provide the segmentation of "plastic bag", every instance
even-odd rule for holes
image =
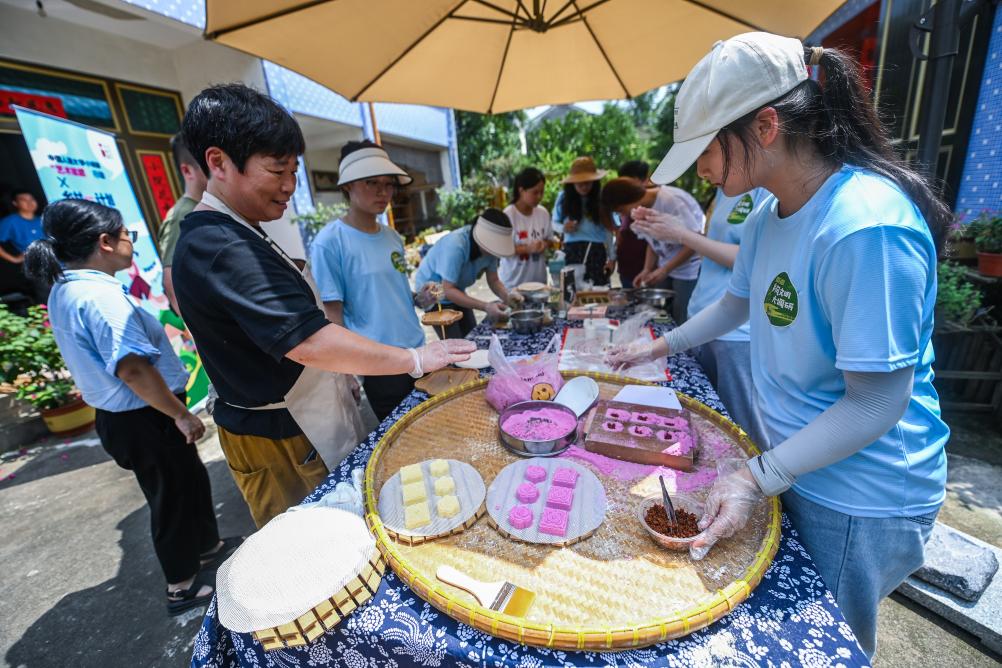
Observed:
[[[565,382],[558,369],[560,341],[559,334],[554,336],[542,353],[523,360],[509,360],[505,356],[499,340],[496,335],[492,335],[488,353],[489,364],[494,368],[494,374],[489,380],[486,391],[486,400],[499,414],[512,404],[532,399],[543,400],[552,400]]]
[[[644,338],[649,339],[649,333],[646,327],[646,323],[656,317],[658,313],[654,308],[645,307],[626,320],[622,321],[612,335],[612,343],[617,346],[631,343],[637,339],[641,334],[642,328]]]

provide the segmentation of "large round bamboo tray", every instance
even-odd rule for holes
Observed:
[[[414,546],[395,543],[384,528],[377,512],[376,494],[384,482],[402,466],[433,457],[460,459],[475,465],[488,485],[502,468],[517,458],[497,442],[497,416],[484,399],[486,378],[459,387],[424,402],[399,420],[377,444],[365,473],[366,519],[389,566],[422,598],[455,619],[492,635],[523,644],[571,650],[614,650],[646,646],[686,635],[724,616],[748,597],[771,563],[780,539],[780,506],[776,498],[760,503],[744,531],[714,547],[703,561],[693,562],[687,553],[670,552],[655,544],[635,518],[635,506],[646,496],[660,492],[656,475],[628,481],[605,475],[588,464],[605,486],[609,505],[605,521],[591,538],[561,549],[506,540],[483,520],[461,534]],[[537,594],[525,618],[514,618],[482,607],[470,596],[435,579],[434,572],[445,563],[486,582],[506,579]],[[739,427],[691,397],[679,394],[680,400],[690,412],[703,444],[710,437],[734,455],[747,457],[759,452]],[[618,376],[569,372],[564,376],[588,375],[599,381],[600,398],[611,399],[624,384],[651,384]],[[692,493],[702,500],[708,488]]]

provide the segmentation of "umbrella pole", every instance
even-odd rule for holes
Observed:
[[[381,146],[381,139],[378,127],[373,102],[366,102],[373,133],[373,139],[375,143]],[[392,207],[392,201],[386,212],[388,223],[391,229],[395,229],[394,217]]]

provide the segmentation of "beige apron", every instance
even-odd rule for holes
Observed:
[[[294,385],[284,396],[284,401],[256,407],[244,407],[226,402],[235,407],[250,410],[272,410],[287,409],[296,423],[300,427],[330,471],[334,470],[365,436],[365,431],[360,413],[352,395],[349,381],[346,375],[305,366]],[[268,235],[252,226],[211,193],[205,192],[202,198],[202,203],[226,215],[259,235],[306,280],[321,311],[323,305],[308,265],[301,272],[294,262]]]

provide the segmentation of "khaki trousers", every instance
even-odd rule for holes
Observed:
[[[313,448],[305,435],[282,439],[273,439],[250,435],[237,435],[219,427],[218,432],[220,443],[232,475],[251,512],[252,517],[258,528],[290,507],[299,503],[327,478],[328,470],[318,455],[308,462],[304,463]]]

